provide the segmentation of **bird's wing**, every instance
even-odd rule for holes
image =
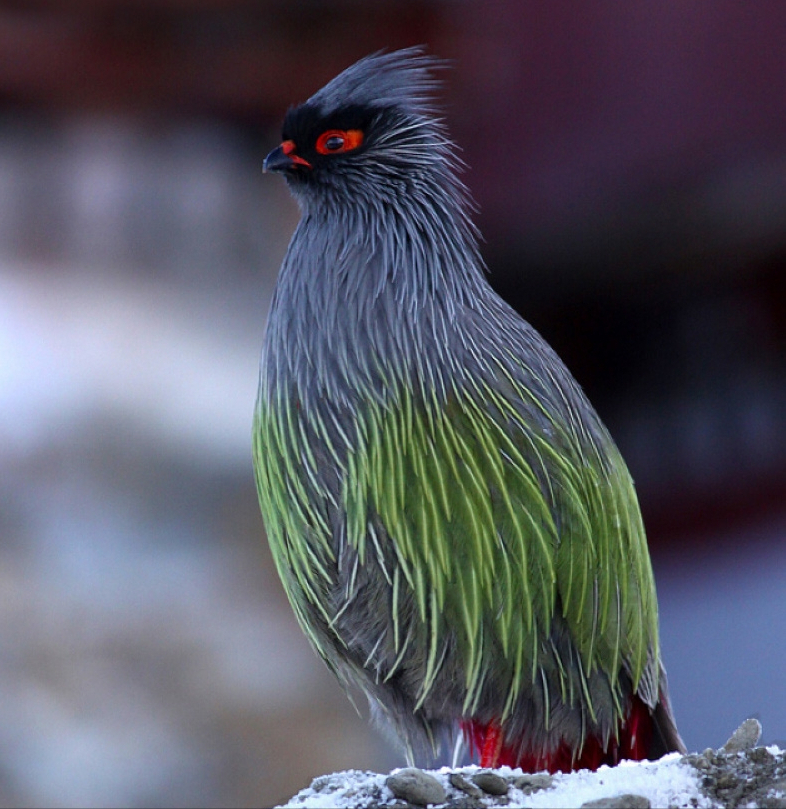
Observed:
[[[598,666],[614,681],[624,669],[635,687],[657,657],[657,607],[643,528],[631,479],[617,449],[561,362],[542,344],[548,355],[528,368],[518,361],[496,363],[491,375],[469,374],[470,382],[452,384],[444,400],[425,387],[403,386],[389,406],[373,406],[359,422],[358,451],[350,456],[343,497],[349,519],[347,540],[363,557],[369,552],[368,514],[376,514],[395,550],[395,569],[390,572],[394,606],[413,596],[421,622],[428,626],[429,644],[422,693],[425,697],[437,674],[446,633],[454,633],[465,658],[466,711],[473,710],[489,666],[506,666],[510,683],[507,710],[513,706],[520,688],[535,679],[556,611],[563,617],[587,675]],[[396,643],[406,642],[397,629]]]

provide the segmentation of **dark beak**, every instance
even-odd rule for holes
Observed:
[[[283,143],[268,154],[263,163],[263,170],[266,172],[284,172],[298,166],[302,166],[311,170],[312,167],[310,163],[296,154],[294,141],[283,141]]]

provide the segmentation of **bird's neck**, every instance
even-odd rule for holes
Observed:
[[[444,365],[450,361],[451,335],[462,308],[477,306],[488,293],[474,231],[460,203],[448,193],[420,188],[417,194],[366,200],[365,204],[341,205],[326,199],[323,205],[306,206],[282,267],[268,326],[266,358],[277,378],[323,396],[387,395],[385,391],[424,368],[428,374],[446,373]]]
[[[476,300],[486,285],[482,263],[477,246],[477,234],[468,215],[460,187],[437,175],[410,182],[380,184],[368,193],[348,200],[339,195],[321,197],[318,205],[304,206],[304,216],[292,244],[308,248],[322,236],[332,263],[316,284],[337,285],[346,297],[346,316],[361,312],[371,299],[390,294],[407,311],[419,316],[421,307],[460,306]]]

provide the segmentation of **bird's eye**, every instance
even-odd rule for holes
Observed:
[[[328,151],[337,151],[344,147],[344,138],[338,135],[332,135],[324,140],[323,147]]]
[[[340,130],[332,129],[322,133],[317,140],[315,148],[317,152],[324,155],[341,153],[351,151],[359,147],[363,141],[363,134],[361,130]]]

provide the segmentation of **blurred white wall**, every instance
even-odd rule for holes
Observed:
[[[90,118],[50,126],[34,119],[0,123],[0,694],[0,805],[260,805],[282,800],[323,772],[346,766],[393,766],[393,759],[352,708],[306,643],[284,598],[266,551],[251,470],[251,424],[264,319],[274,278],[297,214],[282,184],[261,175],[262,145],[248,144],[229,128]]]

